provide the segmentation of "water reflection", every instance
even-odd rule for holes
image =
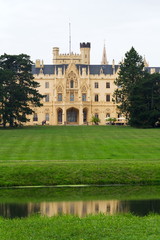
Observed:
[[[107,200],[85,201],[68,201],[52,202],[48,202],[34,203],[32,202],[23,204],[7,203],[0,203],[0,215],[6,218],[25,217],[38,213],[42,215],[49,216],[49,217],[57,215],[68,214],[77,215],[75,216],[83,217],[89,214],[94,214],[102,213],[107,215],[111,215],[119,213],[126,213],[131,212],[136,215],[143,216],[148,214],[152,212],[160,214],[160,199],[156,200],[131,200],[127,201],[111,200]]]
[[[127,205],[125,206],[122,205],[120,201],[114,200],[110,200],[112,201],[87,201],[67,202],[44,202],[40,204],[40,211],[42,215],[52,216],[56,215],[67,214],[76,215],[80,217],[83,217],[87,215],[92,214],[94,215],[99,213],[110,214],[115,214],[121,212],[127,212]],[[33,204],[31,203],[29,206],[30,209],[32,213],[32,210]]]

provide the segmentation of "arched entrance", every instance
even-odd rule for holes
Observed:
[[[60,107],[57,111],[57,120],[58,124],[62,124],[62,109]]]
[[[83,123],[86,124],[87,124],[87,112],[88,112],[87,108],[84,108],[83,111]]]
[[[73,108],[69,108],[67,111],[67,124],[78,124],[79,111],[77,109]]]

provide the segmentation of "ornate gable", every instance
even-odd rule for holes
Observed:
[[[74,87],[72,88],[78,88],[78,80],[79,76],[77,68],[75,64],[71,63],[68,67],[66,71],[66,79],[67,79],[66,83],[66,87],[69,88],[70,88],[70,84],[72,80],[73,82]]]

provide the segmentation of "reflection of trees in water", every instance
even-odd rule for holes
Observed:
[[[0,203],[0,215],[7,218],[23,217],[27,217],[28,215],[28,204],[16,204],[12,203],[10,204]]]
[[[156,213],[160,214],[160,200],[156,200],[157,199],[153,200],[132,200],[128,201],[128,205],[131,213],[132,213],[139,216],[144,216],[149,214],[150,213]]]

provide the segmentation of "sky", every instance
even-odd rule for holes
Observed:
[[[52,47],[60,47],[60,53],[69,53],[69,21],[71,24],[71,48],[74,53],[80,53],[79,46],[81,42],[91,42],[91,64],[100,64],[101,62],[104,43],[105,42],[107,54],[107,59],[111,65],[113,58],[117,64],[124,58],[125,54],[133,46],[139,54],[145,57],[150,66],[155,67],[160,65],[160,0],[73,0],[0,0],[0,55],[5,53],[10,54],[17,54],[24,53],[30,55],[33,62],[37,59],[43,59],[45,64],[52,64]]]

